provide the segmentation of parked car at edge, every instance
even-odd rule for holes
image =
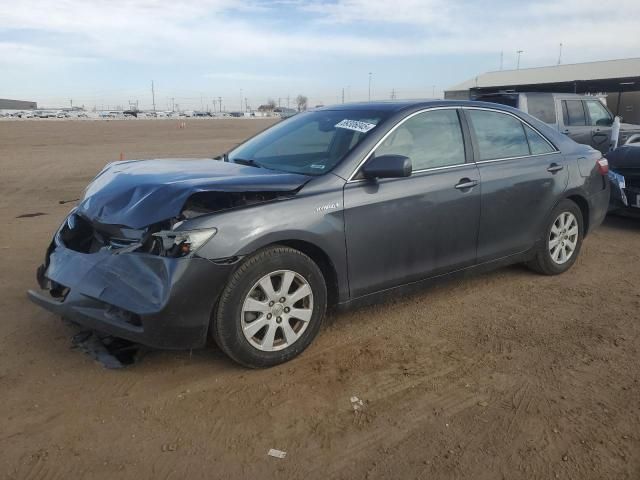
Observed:
[[[328,306],[356,306],[403,293],[445,278],[522,262],[541,274],[554,275],[567,271],[577,259],[584,237],[600,224],[606,213],[610,194],[606,160],[593,148],[579,144],[519,110],[495,104],[475,102],[429,101],[349,104],[300,113],[260,133],[218,159],[121,161],[107,165],[87,187],[85,194],[55,234],[37,277],[42,290],[28,292],[31,299],[41,306],[89,328],[154,347],[186,349],[204,346],[209,336],[235,361],[250,367],[266,367],[287,361],[304,351],[319,331]]]
[[[607,153],[606,156],[610,166],[609,176],[611,183],[611,192],[610,211],[618,213],[628,213],[636,216],[640,216],[640,144],[628,144]]]
[[[517,92],[498,92],[478,95],[475,99],[503,104],[517,108],[539,119],[579,143],[590,145],[604,154],[608,152],[612,143],[611,136],[614,117],[600,97],[589,95],[534,92],[525,93]],[[618,144],[623,145],[627,143],[640,142],[640,125],[621,123]]]

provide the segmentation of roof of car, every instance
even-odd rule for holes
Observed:
[[[314,111],[336,111],[340,110],[347,111],[380,111],[397,112],[408,109],[423,108],[443,106],[469,106],[486,107],[494,109],[499,109],[511,111],[518,111],[510,107],[499,104],[479,101],[455,100],[423,99],[425,100],[401,100],[383,101],[359,102],[331,105],[314,109]]]

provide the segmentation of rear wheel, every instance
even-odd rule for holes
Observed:
[[[580,250],[583,238],[583,221],[581,209],[572,201],[565,199],[555,208],[545,229],[545,235],[534,258],[527,266],[542,274],[549,275],[555,275],[567,271],[575,262]]]
[[[303,351],[317,335],[325,314],[327,298],[326,286],[321,271],[311,259],[300,251],[287,247],[276,246],[259,251],[245,260],[232,276],[221,296],[211,330],[213,338],[221,349],[234,360],[246,366],[255,368],[272,366],[289,360]]]

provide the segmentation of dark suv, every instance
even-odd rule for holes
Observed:
[[[606,161],[599,152],[579,144],[519,110],[490,103],[433,101],[349,104],[299,114],[264,131],[218,159],[125,161],[112,163],[99,173],[56,233],[37,276],[42,290],[28,292],[33,302],[87,327],[155,347],[184,349],[204,346],[209,335],[233,359],[250,367],[264,367],[287,361],[304,350],[318,333],[328,305],[347,306],[367,303],[451,276],[520,262],[545,275],[559,274],[570,268],[579,254],[583,238],[603,221],[609,198]]]

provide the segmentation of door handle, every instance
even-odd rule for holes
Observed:
[[[547,169],[547,171],[551,173],[555,173],[564,169],[564,166],[556,164],[557,163],[552,163]]]
[[[460,179],[459,183],[455,185],[455,188],[461,190],[469,189],[474,187],[478,185],[478,181],[467,178],[462,178],[464,179]]]

